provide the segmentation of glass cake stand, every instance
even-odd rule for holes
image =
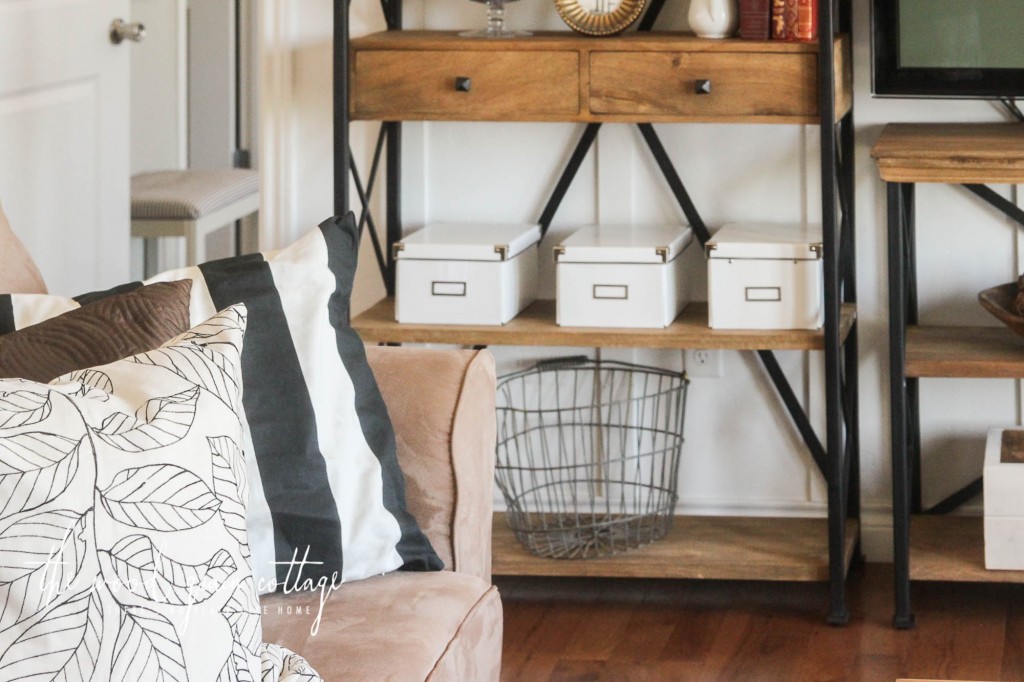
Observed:
[[[459,36],[474,38],[493,38],[502,39],[529,36],[531,32],[512,30],[505,27],[504,18],[505,10],[504,6],[506,1],[513,0],[473,0],[477,2],[485,2],[487,9],[487,25],[485,29],[461,32]]]

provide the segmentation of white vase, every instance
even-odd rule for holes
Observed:
[[[734,34],[738,25],[738,11],[735,0],[691,0],[688,13],[688,21],[691,29],[698,36],[704,38],[725,38]]]

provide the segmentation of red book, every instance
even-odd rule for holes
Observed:
[[[818,38],[817,14],[817,0],[772,0],[772,15],[771,19],[772,39],[792,41],[812,41]]]
[[[755,40],[768,40],[771,36],[771,15],[772,11],[771,0],[740,0],[739,10],[740,14],[739,27],[739,35],[742,39]]]

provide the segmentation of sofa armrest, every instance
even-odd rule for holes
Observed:
[[[495,400],[495,370],[493,358],[488,351],[474,351],[368,346],[367,356],[379,385],[396,432],[398,458],[405,477],[407,505],[448,569],[478,576],[490,583],[494,456],[496,439]]]

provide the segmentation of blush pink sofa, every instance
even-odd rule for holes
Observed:
[[[263,600],[263,641],[280,644],[304,656],[326,680],[374,680],[487,682],[499,678],[502,641],[502,607],[497,591],[490,583],[493,459],[495,444],[495,373],[493,359],[487,351],[437,350],[371,347],[366,350],[396,430],[399,458],[405,476],[408,506],[445,564],[446,571],[427,573],[397,572],[343,585],[325,603],[317,635],[310,633],[320,606],[318,594],[267,595]],[[47,290],[36,266],[10,228],[0,206],[0,292],[43,293]]]
[[[502,610],[499,595],[490,580],[495,378],[493,359],[487,351],[434,350],[390,347],[366,349],[396,430],[399,458],[405,476],[408,505],[447,567],[445,571],[432,573],[397,572],[343,585],[325,604],[318,633],[312,636],[310,628],[319,608],[319,594],[303,593],[266,595],[262,600],[264,641],[278,643],[303,655],[326,680],[414,680],[482,682],[499,678],[502,640]]]

